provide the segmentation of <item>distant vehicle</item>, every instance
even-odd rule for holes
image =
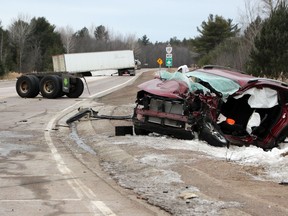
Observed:
[[[288,134],[288,87],[286,83],[274,80],[255,77],[226,68],[215,66],[206,66],[200,69],[196,69],[185,74],[177,72],[173,73],[162,71],[157,78],[146,82],[139,85],[140,90],[137,94],[136,106],[134,110],[133,119],[135,134],[140,135],[146,135],[152,132],[168,135],[182,139],[193,139],[197,134],[199,138],[206,141],[210,144],[216,146],[228,146],[229,144],[242,145],[254,145],[266,149],[270,149],[278,146],[278,144],[284,141]]]
[[[54,72],[42,72],[28,73],[19,77],[16,83],[16,90],[19,96],[25,98],[31,98],[36,97],[40,92],[43,97],[52,99],[53,98],[61,97],[65,95],[71,98],[78,98],[83,93],[84,87],[81,77],[100,74],[100,71],[106,71],[111,70],[117,72],[119,76],[126,74],[131,76],[135,76],[135,61],[133,51],[129,50],[120,50],[118,51],[97,52],[83,53],[78,53],[57,55],[52,57]]]
[[[141,61],[137,59],[135,59],[135,68],[139,70],[141,69]]]

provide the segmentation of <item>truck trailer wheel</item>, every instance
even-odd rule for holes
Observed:
[[[73,83],[72,81],[70,84],[70,86],[69,93],[66,93],[67,97],[72,98],[78,98],[83,93],[84,89],[84,85],[81,79],[80,78],[76,78]]]
[[[63,83],[62,77],[58,76],[57,77],[60,84],[60,90],[58,95],[57,96],[57,97],[61,97],[65,95],[66,95],[64,91],[63,93],[62,86],[62,81]]]
[[[40,82],[40,91],[43,97],[51,99],[56,98],[60,96],[62,90],[61,87],[61,80],[57,77],[59,76],[53,75],[46,75],[48,76],[44,76]]]
[[[39,80],[36,76],[30,75],[21,75],[23,76],[19,77],[16,83],[16,90],[19,96],[23,98],[32,98],[36,97],[39,93]]]

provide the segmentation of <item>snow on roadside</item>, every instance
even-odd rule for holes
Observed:
[[[278,148],[274,148],[270,151],[264,151],[263,149],[253,146],[246,147],[230,146],[230,149],[225,148],[221,148],[209,147],[197,149],[211,156],[218,158],[224,159],[238,163],[242,165],[261,166],[265,168],[267,176],[265,176],[266,179],[279,182],[288,182],[288,156],[284,157],[284,156],[288,151],[288,144],[284,143]]]
[[[287,156],[288,148],[288,143],[281,144],[279,148],[274,148],[270,151],[264,151],[263,149],[253,146],[246,147],[230,146],[229,149],[221,147],[214,147],[209,145],[205,142],[197,140],[180,140],[162,136],[156,137],[153,134],[152,136],[143,138],[142,136],[127,136],[128,140],[124,142],[115,141],[114,144],[126,144],[137,143],[137,145],[142,145],[157,149],[170,149],[187,150],[196,151],[204,153],[210,157],[216,158],[233,162],[237,163],[241,165],[254,166],[260,166],[264,168],[266,172],[266,176],[262,176],[263,179],[279,182],[288,182],[288,154]]]

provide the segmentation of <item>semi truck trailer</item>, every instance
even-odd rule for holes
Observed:
[[[57,55],[52,57],[53,63],[54,72],[64,72],[68,71],[71,73],[86,73],[86,75],[92,75],[92,73],[96,75],[98,71],[100,72],[104,70],[116,70],[119,76],[126,74],[133,76],[135,75],[135,62],[134,55],[132,50],[123,50],[119,51],[107,51],[101,52],[79,53],[67,54]]]
[[[43,97],[51,99],[64,96],[65,95],[70,98],[78,98],[83,93],[84,85],[81,78],[85,78],[85,76],[92,76],[92,74],[97,75],[98,72],[108,70],[116,70],[119,76],[126,74],[131,76],[135,76],[135,61],[133,51],[129,50],[122,50],[118,51],[111,51],[99,52],[81,53],[65,54],[52,56],[53,64],[53,72],[36,72],[23,74],[17,79],[16,86],[16,90],[19,96],[25,98],[31,98],[35,97],[40,93]]]

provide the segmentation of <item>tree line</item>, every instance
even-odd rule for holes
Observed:
[[[100,25],[89,29],[85,27],[77,31],[73,31],[72,27],[58,28],[47,21],[45,17],[32,18],[31,20],[21,15],[10,24],[7,29],[3,28],[0,21],[0,76],[11,71],[22,72],[22,73],[34,71],[50,71],[53,69],[52,62],[52,55],[67,53],[89,52],[130,49],[134,51],[135,58],[139,59],[145,67],[158,67],[157,60],[159,58],[166,59],[165,47],[169,44],[173,47],[173,68],[185,64],[190,67],[195,66],[200,67],[207,64],[212,64],[224,66],[246,71],[251,74],[272,77],[286,76],[288,69],[286,64],[288,52],[288,10],[286,1],[282,0],[262,0],[254,1],[254,5],[251,5],[251,1],[246,0],[246,14],[243,20],[247,20],[246,25],[242,24],[242,29],[239,23],[234,23],[233,20],[223,18],[223,16],[210,14],[206,21],[205,19],[197,29],[199,36],[192,38],[180,40],[174,37],[168,41],[151,43],[147,34],[137,39],[135,35],[115,35],[104,26]],[[262,10],[253,11],[256,5]]]

